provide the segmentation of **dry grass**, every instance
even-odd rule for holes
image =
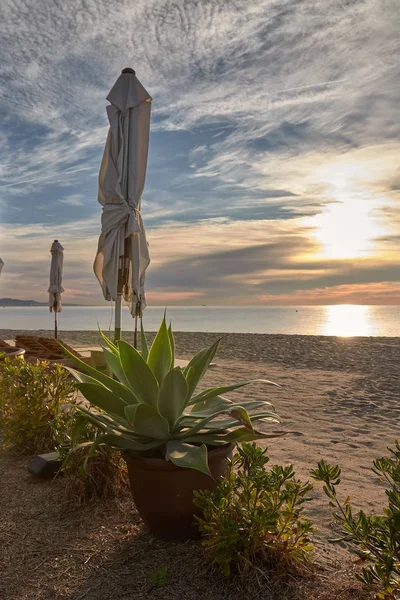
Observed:
[[[86,461],[90,447],[76,448],[67,456],[63,463],[62,469],[59,473],[63,475],[63,486],[67,496],[71,498],[72,502],[78,504],[101,498],[107,500],[125,496],[128,483],[128,475],[126,465],[119,452],[108,448],[98,449],[95,455],[89,457]]]
[[[333,566],[318,559],[315,572],[303,571],[300,576],[288,573],[273,577],[259,572],[257,576],[241,581],[239,577],[225,578],[209,566],[199,543],[171,544],[155,540],[142,527],[128,491],[117,500],[97,501],[77,507],[66,500],[65,483],[61,477],[52,482],[35,480],[26,472],[26,461],[1,450],[0,455],[0,470],[3,479],[0,494],[0,508],[2,516],[0,523],[0,597],[5,600],[138,600],[142,598],[196,600],[248,600],[253,598],[288,600],[312,599],[331,600],[338,598],[345,600],[360,598],[359,589],[353,580],[351,564]],[[166,566],[169,575],[166,587],[162,588],[149,581],[149,573]]]

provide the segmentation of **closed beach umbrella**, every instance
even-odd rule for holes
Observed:
[[[63,253],[64,249],[57,239],[54,241],[51,247],[51,256],[52,254],[50,272],[50,285],[48,290],[49,294],[49,306],[50,312],[54,312],[55,326],[55,337],[57,340],[57,313],[61,312],[62,308],[62,299],[61,295],[64,290],[62,286],[63,262]]]
[[[4,263],[0,257],[0,275],[2,270],[2,269],[4,265]]]
[[[116,300],[115,317],[115,340],[120,339],[121,325],[121,300],[123,296],[137,325],[137,317],[141,315],[146,305],[144,286],[145,272],[150,262],[150,258],[141,213],[141,198],[145,182],[149,140],[151,97],[139,81],[132,69],[124,69],[108,95],[107,113],[110,126],[100,169],[98,201],[102,206],[101,231],[94,266],[94,272],[100,283],[105,300]]]

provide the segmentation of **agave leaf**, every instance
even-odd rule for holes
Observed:
[[[104,432],[114,433],[114,432],[119,430],[120,426],[118,422],[108,415],[101,413],[89,410],[82,406],[78,405],[70,405],[75,407],[75,409],[82,413],[84,417],[91,423]],[[78,442],[78,437],[77,439],[72,438],[73,442]],[[121,433],[124,433],[124,428],[121,428]],[[105,419],[106,416],[110,418]]]
[[[112,391],[117,395],[120,395],[121,398],[124,398],[124,392],[127,388],[120,382],[112,378],[84,362],[77,357],[60,344],[67,356],[74,360],[78,366],[91,376],[98,382],[102,384]],[[128,404],[132,403],[131,400],[127,400]],[[69,370],[69,368],[65,367]]]
[[[143,359],[147,362],[148,356],[149,350],[148,352],[148,347],[144,329],[143,325],[143,321],[141,317],[140,321],[141,325],[141,352]]]
[[[136,397],[131,390],[116,380],[108,377],[107,385],[101,381],[95,378],[69,367],[65,367],[75,378],[78,382],[85,383],[93,383],[98,384],[100,383],[106,387],[127,403],[132,404],[139,402]]]
[[[166,459],[169,460],[179,467],[195,469],[207,475],[211,476],[211,475],[208,465],[208,455],[206,446],[203,443],[200,447],[174,440],[166,443]]]
[[[100,328],[101,327],[98,327],[100,335],[105,343],[107,345],[111,352],[117,356],[118,356],[119,353],[117,345],[112,342],[102,331]]]
[[[79,442],[82,437],[82,435],[86,428],[89,422],[90,422],[86,415],[80,414],[76,416],[74,425],[71,432],[71,441],[75,444]]]
[[[125,412],[125,417],[130,425],[133,427],[137,408],[140,404],[134,404],[132,405],[126,406],[124,410]]]
[[[234,427],[239,427],[242,423],[241,421],[233,417],[225,419],[218,419],[210,422],[203,428],[206,430],[228,430]],[[250,415],[250,420],[253,426],[255,422],[275,423],[280,423],[279,419],[275,413],[264,413],[266,412],[255,415]]]
[[[136,433],[141,436],[147,437],[154,440],[164,440],[168,439],[169,433],[169,425],[167,420],[159,413],[157,409],[146,404],[139,404],[136,410],[133,428]]]
[[[172,357],[170,369],[173,369],[175,365],[174,366],[175,356],[175,342],[172,330],[172,327],[171,322],[168,328],[168,334],[170,342],[171,348]]]
[[[124,409],[126,403],[120,398],[101,384],[85,383],[77,383],[76,386],[90,403],[92,405],[96,406],[107,413],[112,415],[114,414],[123,417],[125,416]]]
[[[200,408],[203,406],[203,402],[196,403],[191,409],[190,413],[185,413],[185,416],[193,416],[200,417],[214,414],[214,409],[217,410],[226,406],[227,409],[234,407],[234,403],[226,398],[220,396],[208,399],[204,404],[205,408]],[[262,400],[257,401],[245,401],[240,403],[240,406],[242,406],[249,412],[261,407],[270,409],[273,408],[272,404]]]
[[[119,346],[121,363],[129,386],[133,391],[138,400],[156,409],[159,390],[157,381],[152,371],[149,366],[138,351],[131,345],[124,341],[120,341]]]
[[[150,449],[160,446],[160,441],[155,441],[145,444],[143,444],[129,437],[122,434],[114,433],[116,434],[110,434],[106,433],[108,434],[103,434],[97,437],[94,443],[96,447],[102,444],[105,444],[117,449],[130,450],[137,452],[143,452]]]
[[[254,432],[253,426],[250,418],[248,413],[245,408],[241,407],[238,407],[230,411],[230,416],[238,421],[248,429],[253,432]]]
[[[230,392],[250,384],[253,383],[262,383],[278,387],[280,387],[279,385],[271,381],[262,379],[254,379],[227,386],[223,386],[216,388],[212,388],[204,390],[197,395],[192,398],[188,404],[192,405],[202,401],[204,401],[215,396],[219,396],[226,393]]]
[[[194,364],[201,360],[203,356],[204,356],[208,349],[209,348],[204,348],[195,355],[189,362],[184,369],[183,372],[186,378],[190,369],[193,368]]]
[[[184,371],[188,386],[187,404],[189,402],[194,391],[202,379],[206,372],[217,351],[220,342],[219,338],[214,344],[207,349],[201,351],[191,360]]]
[[[108,366],[110,370],[119,381],[128,387],[129,385],[127,378],[122,367],[120,353],[116,354],[109,350],[103,347],[103,353],[105,357]]]
[[[287,431],[274,431],[267,434],[256,431],[252,432],[246,428],[242,427],[230,432],[222,433],[202,433],[194,435],[189,435],[184,438],[186,442],[193,443],[202,443],[214,446],[222,445],[228,443],[233,442],[254,441],[258,439],[269,439],[279,437],[285,435]]]
[[[156,335],[149,352],[147,363],[154,374],[160,386],[162,385],[164,378],[171,368],[172,360],[172,350],[169,336],[166,324],[165,314],[161,324],[161,325]]]
[[[179,367],[171,370],[165,377],[158,396],[158,409],[161,415],[167,419],[171,432],[174,427],[176,422],[181,415],[185,407],[185,403],[187,395],[187,383],[181,369]]]
[[[240,423],[246,423],[246,427],[252,430],[252,427],[250,419],[246,410],[242,405],[236,404],[237,405],[232,404],[228,410],[224,407],[216,411],[211,415],[205,417],[201,419],[195,424],[190,426],[190,432],[184,431],[177,435],[176,438],[180,439],[187,436],[188,434],[193,435],[204,429],[205,426],[216,417],[221,414],[226,413],[232,414],[232,411],[236,411],[235,419],[237,420],[240,415]]]
[[[105,427],[112,428],[113,430],[117,430],[123,433],[130,435],[134,435],[133,429],[129,427],[129,423],[126,418],[123,418],[116,415],[112,416],[103,412],[94,411],[93,409],[88,409],[88,412],[93,416],[100,422],[104,424]]]
[[[218,395],[204,400],[198,401],[192,408],[188,416],[204,417],[213,415],[217,411],[224,408],[227,410],[234,404],[231,400]]]

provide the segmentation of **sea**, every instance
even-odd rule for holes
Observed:
[[[327,306],[176,306],[167,308],[167,319],[172,322],[173,331],[199,332],[285,334],[339,336],[379,336],[400,337],[400,306],[333,305]],[[113,329],[114,311],[111,305],[104,306],[64,306],[62,312],[58,314],[58,330],[96,330],[99,326],[105,333]],[[54,317],[44,305],[37,307],[0,307],[0,329],[23,330],[51,330],[54,325]],[[143,320],[145,331],[156,331],[164,313],[164,307],[148,306],[145,311]],[[133,330],[134,322],[127,308],[123,307],[122,328],[128,331]]]

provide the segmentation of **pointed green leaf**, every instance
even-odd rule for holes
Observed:
[[[159,393],[158,402],[158,409],[161,415],[166,418],[172,430],[177,420],[181,416],[184,409],[187,395],[187,383],[181,369],[178,367],[169,372],[165,377]]]
[[[164,318],[153,342],[149,352],[147,363],[153,372],[160,386],[161,386],[165,376],[170,371],[172,360],[172,350],[165,319],[165,314]]]
[[[157,402],[159,390],[157,381],[151,369],[138,351],[131,345],[124,341],[119,341],[120,358],[124,373],[127,383],[132,390],[139,401],[157,408]]]
[[[118,381],[107,376],[99,378],[92,377],[84,373],[75,370],[69,367],[65,367],[75,378],[78,381],[84,383],[90,383],[101,384],[109,389],[128,404],[133,404],[138,402],[136,397],[131,390],[122,384]],[[98,370],[95,374],[100,373]]]
[[[221,395],[248,385],[252,383],[262,383],[273,386],[280,387],[279,385],[271,381],[262,379],[254,379],[227,386],[223,386],[216,388],[212,388],[204,390],[190,400],[189,405],[198,403],[196,402],[204,401],[215,396],[219,396]]]
[[[84,383],[77,383],[76,386],[91,405],[96,406],[107,413],[125,417],[125,414],[124,410],[126,403],[112,392],[100,384]]]
[[[125,419],[116,415],[110,415],[103,412],[94,411],[93,409],[90,410],[81,405],[70,405],[80,412],[84,414],[87,420],[104,432],[115,433],[113,432],[119,431],[122,433],[133,433],[126,428],[130,426]]]
[[[140,443],[131,438],[126,436],[122,434],[104,434],[97,437],[95,442],[96,446],[103,444],[108,445],[117,449],[131,450],[137,452],[143,452],[149,449],[158,447],[160,444],[160,442],[156,441],[145,444]]]
[[[194,469],[199,471],[207,475],[211,476],[211,475],[208,465],[208,457],[207,448],[204,443],[200,446],[201,447],[173,440],[166,443],[166,459],[169,460],[179,467]]]
[[[254,432],[253,426],[249,416],[245,408],[241,407],[238,407],[232,410],[229,413],[232,418],[236,419],[243,425],[248,429],[253,432]]]
[[[170,342],[171,347],[172,357],[170,369],[173,369],[175,365],[174,366],[175,358],[175,342],[172,330],[172,327],[171,322],[168,328],[168,334]]]
[[[125,398],[125,394],[130,391],[122,383],[112,378],[84,362],[60,344],[67,356],[69,356],[81,369],[87,373],[97,381],[102,384],[125,400],[130,404],[134,403],[131,397],[130,399]],[[69,367],[64,367],[72,372]],[[72,373],[75,377],[76,370]]]
[[[248,424],[250,429],[252,429],[252,425],[246,410],[241,405],[237,404],[231,404],[228,410],[225,406],[207,416],[201,419],[194,424],[190,426],[190,434],[193,435],[204,429],[205,426],[214,419],[221,414],[226,413],[232,414],[232,411],[236,411],[235,419],[238,420],[240,416],[240,423],[244,423]],[[188,431],[185,431],[176,436],[179,439],[188,435]]]
[[[215,397],[211,397],[205,400],[198,401],[196,404],[194,404],[189,414],[194,416],[203,417],[212,415],[219,410],[224,409],[229,410],[229,407],[233,405],[232,401],[217,395]]]
[[[241,421],[232,417],[227,419],[218,419],[208,423],[204,427],[204,429],[211,430],[225,430],[240,426],[242,423]],[[255,422],[256,423],[280,423],[278,416],[274,413],[268,413],[264,412],[256,415],[250,415],[250,419],[253,426]],[[184,425],[184,422],[181,424]]]
[[[183,438],[186,442],[193,443],[204,443],[210,445],[220,445],[232,442],[254,441],[258,439],[269,439],[279,437],[287,434],[287,431],[276,431],[266,434],[256,431],[254,433],[244,427],[242,427],[230,432],[224,433],[208,433],[192,435],[189,434]]]
[[[130,405],[125,407],[124,412],[125,410],[125,417],[130,425],[133,427],[134,425],[134,421],[137,409],[139,405],[140,404],[133,404],[135,405]]]
[[[144,360],[147,362],[148,356],[149,350],[148,352],[148,347],[144,329],[143,324],[143,320],[141,317],[140,321],[141,325],[141,354]]]
[[[116,354],[109,350],[103,347],[103,352],[108,366],[111,372],[116,376],[118,380],[125,385],[129,385],[126,377],[121,363],[120,354]]]
[[[105,343],[107,345],[111,352],[117,356],[118,356],[119,353],[117,345],[112,342],[102,331],[100,328],[101,327],[98,327],[100,335]]]
[[[169,435],[169,425],[167,420],[162,416],[160,414],[157,409],[146,404],[139,404],[136,410],[133,428],[136,434],[155,440],[166,440]]]
[[[90,421],[88,420],[87,416],[83,414],[79,414],[75,419],[75,422],[71,434],[71,440],[73,444],[77,444],[82,438],[82,436]]]
[[[190,361],[185,370],[185,374],[188,386],[188,391],[187,402],[189,402],[194,391],[202,379],[206,372],[217,351],[220,342],[220,338],[210,347],[200,352]]]

